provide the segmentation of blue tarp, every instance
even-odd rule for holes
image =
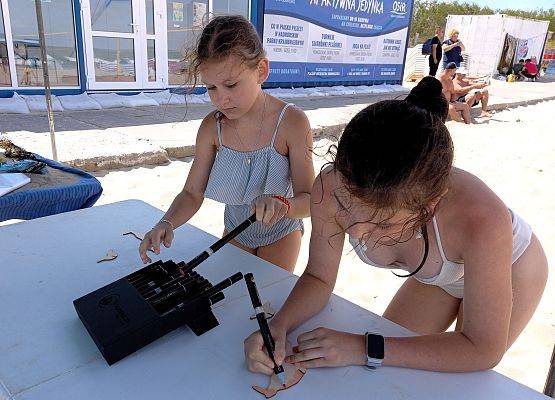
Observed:
[[[25,186],[18,191],[10,193],[0,197],[0,221],[12,219],[22,219],[27,220],[70,211],[91,207],[98,199],[102,193],[102,187],[99,181],[93,176],[85,172],[36,155],[37,160],[46,163],[49,167],[74,174],[78,176],[78,180],[70,184],[55,186],[51,186],[40,188],[31,188],[25,191]]]

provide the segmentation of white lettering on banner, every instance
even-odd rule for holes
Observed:
[[[406,5],[404,2],[398,1],[394,1],[393,4],[393,11],[400,13],[405,13],[406,11]]]
[[[359,0],[358,9],[355,11],[360,12],[365,12],[369,14],[383,14],[383,2],[381,2],[377,0]]]

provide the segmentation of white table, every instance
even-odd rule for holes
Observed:
[[[198,338],[185,327],[180,328],[110,367],[105,362],[77,316],[72,304],[73,300],[129,273],[140,265],[137,239],[121,234],[127,230],[145,231],[162,215],[161,211],[139,201],[127,201],[0,227],[1,264],[0,270],[0,399],[34,400],[93,399],[264,399],[250,388],[251,384],[266,385],[267,377],[247,372],[244,362],[242,342],[247,335],[257,328],[256,321],[248,320],[253,310],[243,281],[224,291],[227,298],[214,308],[221,325]],[[281,399],[433,399],[548,399],[539,393],[493,371],[461,374],[434,373],[389,367],[370,372],[361,367],[309,370],[299,385],[277,395]],[[263,300],[269,300],[278,310],[298,278],[232,246],[226,246],[196,269],[213,283],[238,271],[254,273]],[[294,339],[299,332],[321,326],[357,332],[372,330],[395,336],[412,335],[408,330],[334,295],[325,310],[291,334]],[[177,261],[190,259],[214,241],[214,237],[190,225],[178,229],[172,249],[164,249],[160,257]],[[109,249],[117,250],[119,256],[116,261],[99,264],[95,262]]]

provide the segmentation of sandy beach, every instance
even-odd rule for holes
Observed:
[[[550,275],[543,298],[532,320],[519,338],[495,369],[506,376],[541,392],[544,386],[555,336],[555,275],[553,271],[555,256],[555,142],[553,135],[553,116],[555,112],[555,101],[549,101],[530,106],[519,107],[498,112],[488,119],[479,119],[477,125],[465,125],[449,121],[448,126],[454,140],[456,152],[455,165],[474,173],[484,181],[515,211],[528,221],[543,244],[550,264]],[[174,160],[168,165],[137,168],[95,173],[104,188],[104,192],[97,205],[128,199],[140,199],[165,211],[182,187],[191,165],[192,158]],[[347,243],[341,263],[335,293],[380,315],[403,281],[388,271],[370,267],[359,260]],[[223,206],[207,199],[200,210],[190,223],[219,237],[223,230]],[[308,257],[308,245],[310,233],[310,221],[305,221],[307,229],[303,239],[301,253],[295,271],[297,275],[303,273]],[[323,153],[331,142],[325,139],[314,141],[319,153]],[[325,161],[321,158],[315,158],[315,168],[317,172]]]

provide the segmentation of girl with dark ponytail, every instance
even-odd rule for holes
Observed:
[[[541,245],[528,224],[510,209],[477,177],[453,166],[453,144],[445,123],[449,106],[441,91],[441,83],[432,77],[425,77],[411,92],[406,99],[382,101],[360,111],[347,125],[336,149],[334,161],[322,170],[313,187],[311,197],[312,230],[308,265],[281,310],[275,315],[270,324],[276,344],[275,360],[289,362],[305,368],[353,365],[388,365],[438,371],[474,371],[494,367],[523,330],[537,307],[547,279],[547,261]],[[285,335],[324,308],[334,288],[346,234],[360,259],[369,264],[406,271],[397,275],[407,278],[385,311],[384,317],[421,335],[416,337],[384,337],[370,332],[346,333],[322,327],[299,335],[297,353],[285,357]],[[249,369],[256,372],[271,373],[272,362],[264,352],[261,336],[254,332],[245,342],[245,352]],[[456,329],[450,333],[446,331],[456,319]]]

